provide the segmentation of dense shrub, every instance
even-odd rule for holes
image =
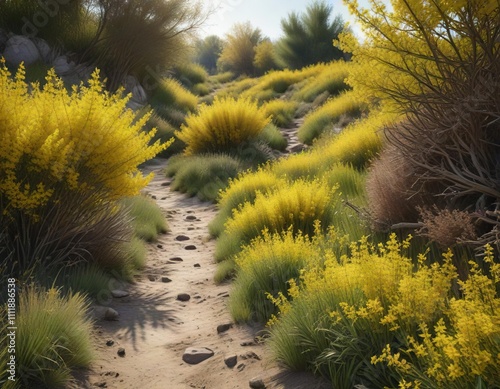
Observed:
[[[153,200],[145,196],[142,195],[128,198],[122,200],[123,205],[127,211],[132,220],[132,224],[135,236],[147,241],[156,241],[159,234],[167,233],[168,227],[166,219],[157,205]]]
[[[259,137],[265,144],[269,145],[270,148],[281,151],[285,151],[288,144],[287,140],[281,132],[276,126],[272,124],[268,124],[262,131]]]
[[[279,67],[277,63],[278,59],[276,54],[274,45],[270,40],[265,40],[258,44],[255,48],[255,53],[254,57],[253,64],[257,73],[262,75],[271,70],[276,69]]]
[[[18,309],[16,316],[16,325],[18,335],[16,339],[16,382],[7,380],[6,369],[2,368],[0,375],[0,382],[3,388],[18,388],[35,387],[62,388],[71,383],[72,379],[71,373],[74,368],[87,367],[92,360],[94,347],[91,342],[91,335],[92,325],[87,316],[88,304],[82,295],[78,294],[61,297],[57,289],[41,290],[30,288],[19,294]],[[4,367],[10,355],[3,346],[0,350],[0,361]],[[7,343],[7,320],[5,320],[2,329],[2,346]],[[2,307],[1,311],[3,318],[7,317],[6,309]]]
[[[174,69],[174,73],[175,77],[188,87],[190,87],[196,84],[203,83],[208,80],[208,75],[207,71],[203,66],[193,63],[188,62],[176,66]]]
[[[185,142],[187,146],[185,152],[186,155],[208,152],[225,152],[246,145],[244,144],[255,139],[269,122],[269,120],[253,101],[245,99],[221,98],[223,99],[216,99],[212,106],[202,105],[198,113],[189,115],[186,119],[186,124],[181,127],[181,131],[176,134],[178,138]]]
[[[153,95],[151,98],[151,103],[153,106],[162,105],[174,108],[186,113],[192,111],[196,110],[198,102],[197,97],[190,92],[177,81],[170,78],[168,78],[163,80],[155,90]]]

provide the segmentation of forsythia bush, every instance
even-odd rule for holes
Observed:
[[[88,87],[75,85],[69,94],[53,71],[49,72],[46,84],[41,90],[38,85],[28,86],[24,81],[24,70],[21,66],[14,79],[3,65],[0,69],[0,134],[2,141],[0,145],[0,207],[4,214],[17,209],[30,214],[36,214],[36,210],[49,202],[57,191],[79,192],[86,191],[96,193],[94,200],[104,201],[137,194],[139,190],[146,185],[150,178],[142,175],[137,166],[167,147],[157,142],[149,146],[150,141],[154,135],[154,130],[148,133],[141,131],[149,116],[138,119],[132,111],[124,109],[128,99],[106,93],[99,79],[99,71],[94,72]]]
[[[243,145],[247,142],[254,140],[262,130],[270,121],[258,107],[257,104],[248,99],[236,99],[229,97],[225,98],[216,98],[212,106],[202,105],[197,114],[190,114],[186,119],[186,124],[181,126],[181,131],[175,133],[178,137],[188,145],[184,154],[189,155],[207,152],[212,152],[229,151]]]

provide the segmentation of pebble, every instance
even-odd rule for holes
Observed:
[[[125,349],[123,348],[119,348],[117,352],[117,355],[121,357],[125,357]]]
[[[114,345],[114,341],[113,340],[109,340],[105,343],[107,344],[105,345],[109,347]]]
[[[198,248],[194,245],[189,245],[185,247],[185,250],[195,250]]]
[[[113,290],[112,289],[111,294],[114,298],[123,298],[129,296],[129,293],[125,291],[121,290]]]
[[[111,308],[107,308],[104,313],[104,319],[110,321],[114,321],[118,320],[119,314],[117,311]]]
[[[157,244],[157,248],[162,249],[163,249],[163,245],[161,244]]]
[[[180,241],[186,241],[191,239],[187,236],[183,235],[180,235],[176,237],[175,240]]]
[[[149,281],[154,282],[156,281],[156,277],[153,275],[148,275],[148,277]]]
[[[237,355],[235,354],[230,356],[229,356],[224,359],[224,363],[225,363],[227,367],[232,368],[237,365]]]
[[[233,325],[230,323],[226,324],[222,324],[217,326],[217,332],[218,334],[223,333],[229,330]]]
[[[177,300],[184,302],[189,301],[191,297],[189,294],[185,293],[181,293],[177,295]]]
[[[197,219],[196,216],[192,215],[188,215],[185,219],[185,220],[190,221],[196,220]]]
[[[203,347],[197,348],[199,347],[191,347],[186,349],[182,357],[183,361],[189,364],[197,364],[202,362],[212,357],[214,353],[211,349]]]
[[[174,258],[170,258],[169,260],[175,262],[183,262],[183,259],[179,257],[172,257]]]
[[[249,383],[250,388],[255,389],[265,389],[266,387],[262,379],[260,378],[254,378],[250,380]]]
[[[194,264],[194,267],[197,268],[201,268],[201,265],[197,263],[198,264]]]
[[[163,276],[162,275],[161,280],[164,283],[169,283],[173,281],[168,277],[164,276]]]

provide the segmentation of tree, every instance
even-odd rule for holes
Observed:
[[[108,80],[108,88],[114,90],[119,87],[126,75],[133,75],[140,78],[147,77],[157,77],[162,70],[178,62],[188,51],[187,38],[199,28],[205,19],[200,2],[180,0],[90,0],[95,3],[94,7],[98,15],[99,27],[90,49],[83,56],[82,60],[88,60],[104,70]]]
[[[225,70],[230,70],[238,74],[242,74],[253,75],[255,72],[255,68],[253,64],[255,53],[255,47],[263,40],[261,32],[259,28],[253,28],[249,22],[244,23],[239,23],[234,25],[230,33],[227,34],[226,39],[226,43],[224,47],[218,63],[221,68]]]
[[[195,42],[195,48],[194,61],[200,64],[206,68],[210,73],[215,73],[217,66],[217,62],[222,52],[223,42],[221,38],[215,35],[211,35],[206,37],[205,39],[200,39]]]
[[[335,59],[343,58],[344,54],[339,48],[333,46],[333,40],[338,38],[338,35],[345,30],[344,22],[340,16],[337,16],[331,20],[331,15],[333,11],[333,7],[323,2],[316,1],[307,7],[306,12],[299,15],[294,12],[288,15],[288,18],[282,19],[281,24],[284,36],[278,43],[277,49],[279,57],[286,66],[293,69],[298,69],[305,66],[321,62],[328,62]]]

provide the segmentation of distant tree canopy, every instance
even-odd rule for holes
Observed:
[[[278,64],[278,60],[276,52],[275,46],[269,39],[265,39],[255,47],[255,54],[253,64],[258,75],[263,74],[269,71],[275,69],[279,68]]]
[[[344,52],[333,46],[333,40],[338,38],[338,35],[345,29],[345,24],[340,16],[330,19],[334,8],[322,1],[316,1],[307,7],[306,12],[301,14],[293,13],[289,14],[287,18],[281,20],[281,25],[284,35],[278,43],[277,48],[277,52],[281,61],[289,68],[296,69],[309,65],[321,62],[327,62],[336,59],[343,58]]]
[[[254,59],[256,46],[263,41],[263,38],[260,29],[252,27],[250,22],[235,24],[230,33],[227,34],[225,44],[221,55],[218,62],[218,66],[223,70],[229,70],[239,74],[253,75],[255,72]]]
[[[215,35],[211,35],[204,38],[205,39],[200,39],[195,42],[194,55],[194,61],[198,63],[204,67],[211,73],[215,73],[217,68],[217,62],[222,52],[223,46],[223,40],[219,37]]]

